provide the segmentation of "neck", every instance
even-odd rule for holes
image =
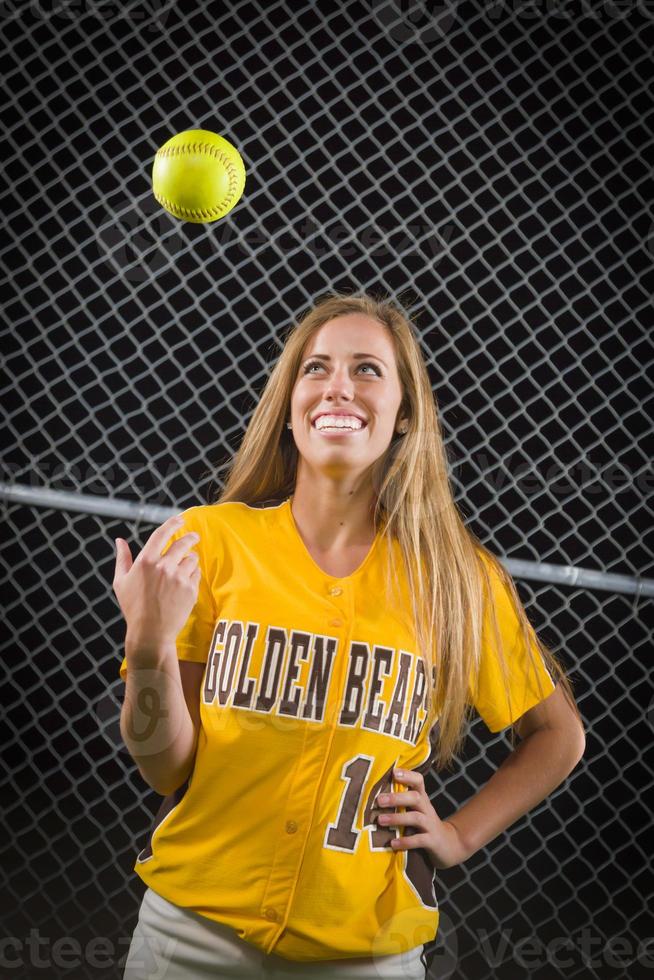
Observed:
[[[351,548],[370,546],[375,539],[374,508],[375,499],[370,486],[360,487],[329,481],[308,481],[298,477],[291,501],[293,518],[305,541],[318,551],[325,554],[339,552]]]

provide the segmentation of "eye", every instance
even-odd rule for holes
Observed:
[[[370,362],[362,362],[358,367],[358,369],[365,367],[371,367],[377,376],[381,376],[381,372],[379,368],[374,364]],[[303,373],[305,374],[309,373],[311,368],[315,366],[323,366],[322,362],[318,361],[313,361],[305,364]]]

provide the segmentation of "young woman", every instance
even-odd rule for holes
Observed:
[[[127,543],[118,538],[114,588],[128,626],[121,675],[127,684],[120,731],[146,782],[165,798],[134,868],[147,886],[125,967],[124,978],[182,980],[237,977],[424,978],[423,947],[438,931],[438,871],[466,860],[542,800],[567,777],[584,753],[584,731],[568,680],[552,652],[535,636],[509,574],[462,521],[453,500],[437,409],[413,324],[394,302],[363,296],[327,295],[289,333],[231,466],[224,490],[215,503],[195,506],[155,530],[133,563]],[[450,764],[462,744],[473,707],[493,733],[511,726],[511,753],[483,787],[453,815],[443,821],[425,791],[425,774]]]

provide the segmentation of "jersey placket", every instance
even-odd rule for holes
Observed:
[[[342,705],[334,698],[341,698],[347,667],[345,653],[347,638],[344,628],[353,611],[353,585],[345,580],[323,576],[318,585],[321,595],[332,605],[334,614],[326,616],[327,636],[334,636],[330,631],[340,628],[342,632],[335,636],[334,667],[322,724],[307,722],[303,744],[297,760],[292,784],[284,811],[280,816],[280,832],[275,850],[261,911],[262,918],[272,924],[267,931],[266,953],[273,952],[275,944],[282,932],[288,919],[325,771],[328,764],[335,728]]]

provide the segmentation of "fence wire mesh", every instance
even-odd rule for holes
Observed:
[[[587,729],[586,756],[562,787],[463,866],[440,873],[441,931],[429,953],[429,976],[459,980],[646,977],[654,969],[652,839],[652,386],[652,4],[643,3],[362,3],[185,3],[3,2],[0,14],[5,63],[3,276],[5,409],[3,590],[7,636],[3,661],[2,977],[119,978],[144,888],[132,869],[159,800],[143,783],[119,738],[123,625],[111,589],[114,536],[128,537],[134,554],[166,513],[208,500],[240,439],[290,322],[330,288],[387,291],[414,313],[445,430],[455,496],[468,524],[506,562],[526,560],[541,572],[517,581],[531,621],[568,667]],[[172,134],[191,127],[218,131],[237,146],[248,170],[244,197],[228,218],[206,226],[179,223],[155,203],[148,183],[154,152]],[[491,735],[478,719],[454,771],[429,775],[429,794],[442,818],[471,796],[508,752],[506,734]],[[557,567],[597,572],[594,588],[556,580]]]

